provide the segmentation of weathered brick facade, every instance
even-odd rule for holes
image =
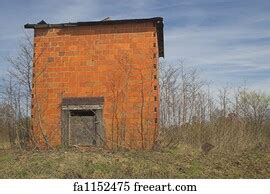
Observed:
[[[104,146],[143,149],[151,148],[155,141],[158,127],[159,107],[158,62],[161,51],[159,39],[162,34],[157,26],[162,24],[162,18],[151,19],[112,21],[71,25],[61,24],[57,25],[39,24],[32,25],[27,24],[25,28],[34,28],[34,54],[32,108],[32,129],[37,144],[42,147],[47,143],[52,146],[58,146],[63,144],[61,128],[62,106],[63,99],[70,97],[104,97],[104,102],[102,112],[104,132]]]

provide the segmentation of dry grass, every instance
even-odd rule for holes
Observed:
[[[254,127],[250,124],[246,124],[242,123],[234,122],[214,121],[205,123],[190,124],[186,126],[178,127],[179,126],[174,127],[162,128],[161,131],[161,135],[159,140],[161,147],[174,147],[180,144],[190,145],[196,149],[201,148],[202,145],[206,143],[213,145],[216,151],[229,153],[242,152],[246,150],[250,150],[254,149],[258,147],[270,148],[270,125],[264,125],[260,127]]]
[[[244,152],[240,154],[219,153],[211,152],[206,155],[195,149],[187,146],[182,145],[178,148],[160,151],[118,151],[114,153],[103,150],[88,151],[68,150],[33,152],[20,152],[13,150],[0,152],[0,178],[270,178],[270,153],[261,149],[256,149]]]
[[[9,131],[5,130],[5,128],[0,128],[0,149],[7,149],[11,147],[9,139],[8,132]]]

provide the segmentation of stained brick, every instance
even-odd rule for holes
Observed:
[[[54,62],[54,58],[52,57],[48,57],[47,62]]]

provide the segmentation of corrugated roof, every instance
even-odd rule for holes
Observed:
[[[163,23],[163,18],[161,17],[154,17],[152,18],[133,19],[113,20],[91,21],[87,22],[65,23],[53,24],[49,24],[47,23],[43,20],[40,22],[36,24],[26,24],[25,23],[24,28],[31,28],[35,29],[42,28],[60,28],[67,27],[86,26],[105,25],[123,24],[126,23],[136,23],[149,22],[154,22],[156,25],[157,31],[158,45],[159,53],[159,57],[164,57],[164,46]]]

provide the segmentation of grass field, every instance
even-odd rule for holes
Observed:
[[[69,150],[49,151],[31,152],[11,150],[4,150],[0,151],[0,178],[270,178],[270,153],[260,149],[247,151],[240,154],[219,153],[211,152],[206,155],[198,150],[185,146],[180,146],[180,148],[160,151],[123,151],[111,152],[103,150]]]

